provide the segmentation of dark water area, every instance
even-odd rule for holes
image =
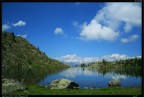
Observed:
[[[88,68],[74,67],[76,68],[69,68],[58,73],[54,74],[48,75],[37,84],[44,86],[45,85],[46,85],[50,84],[53,80],[61,78],[65,78],[73,81],[79,84],[81,89],[86,87],[91,88],[107,88],[108,86],[108,82],[112,80],[117,78],[120,79],[121,85],[123,87],[124,87],[141,86],[142,84],[142,80],[141,71],[140,67],[139,69],[137,68],[122,69],[116,70],[112,70],[102,69],[104,70],[98,69],[100,70],[96,69]]]

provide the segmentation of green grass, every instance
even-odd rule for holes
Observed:
[[[27,86],[27,90],[23,91],[16,91],[8,94],[17,95],[141,95],[142,93],[142,92],[141,88],[109,88],[93,89],[53,89],[53,90],[48,88],[36,85],[32,84],[34,85],[29,85]]]

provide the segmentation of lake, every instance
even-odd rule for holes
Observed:
[[[141,67],[140,69],[136,68],[122,69],[116,70],[98,69],[79,67],[75,67],[73,68],[69,68],[65,70],[58,72],[54,74],[49,74],[42,79],[42,80],[38,82],[38,84],[43,86],[51,83],[51,81],[61,78],[65,78],[73,81],[79,84],[80,86],[80,88],[88,87],[89,88],[104,88],[108,87],[108,82],[116,78],[119,78],[121,83],[121,86],[124,87],[141,86],[142,84],[142,76]]]

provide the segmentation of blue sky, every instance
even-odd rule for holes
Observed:
[[[46,2],[40,3],[42,2],[36,2],[10,3],[2,2],[2,30],[13,32],[17,35],[21,36],[27,39],[31,43],[40,48],[40,50],[46,53],[49,57],[57,59],[61,61],[65,60],[68,62],[75,62],[80,61],[76,59],[90,61],[100,58],[121,58],[130,57],[141,56],[141,41],[142,33],[141,28],[142,30],[141,23],[141,3],[95,3],[88,3],[72,2],[68,3],[64,2],[58,3]]]

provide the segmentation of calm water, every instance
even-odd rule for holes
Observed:
[[[91,88],[89,87],[101,88],[108,87],[108,82],[114,79],[115,78],[119,78],[121,82],[121,86],[123,87],[140,86],[141,86],[142,82],[141,73],[141,69],[129,69],[113,70],[99,70],[87,68],[76,67],[74,68],[69,68],[60,72],[54,74],[48,75],[43,79],[39,82],[37,83],[40,85],[48,85],[53,80],[55,80],[61,78],[65,78],[73,81],[79,84],[80,86],[80,88],[88,87]]]

